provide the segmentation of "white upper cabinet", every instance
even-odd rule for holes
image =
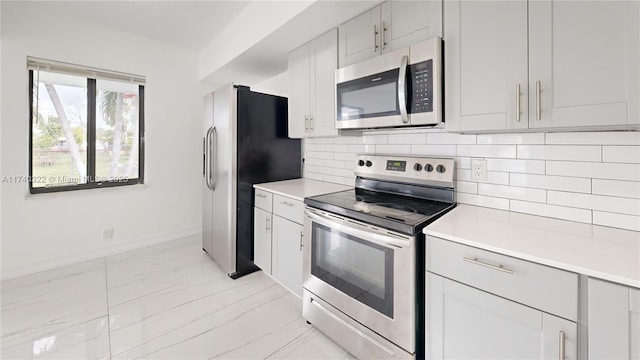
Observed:
[[[347,66],[378,55],[422,41],[435,36],[442,36],[442,0],[417,1],[395,0],[389,0],[339,26],[339,67]]]
[[[380,42],[381,38],[380,19],[380,7],[378,6],[358,16],[339,26],[339,67],[343,67],[348,65],[353,64],[380,54],[381,50]]]
[[[310,85],[311,93],[310,100],[311,116],[309,130],[311,136],[334,136],[338,135],[338,131],[335,127],[335,71],[337,68],[337,59],[338,55],[337,42],[337,28],[311,41],[310,53],[311,69]]]
[[[527,128],[527,1],[490,2],[482,1],[445,1],[445,117],[447,129],[467,131],[493,129]]]
[[[288,72],[290,80],[289,115],[289,138],[332,136],[338,135],[338,131],[335,127],[335,112],[334,73],[337,68],[338,47],[337,40],[337,29],[333,29],[308,43],[289,53],[288,66]]]
[[[288,134],[290,138],[300,138],[305,137],[307,133],[310,110],[310,51],[309,53],[310,44],[308,43],[289,53],[288,60],[288,73],[290,81],[290,95],[288,101]]]
[[[640,123],[640,57],[638,53],[640,46],[640,3],[636,1],[535,1],[517,0],[506,2],[446,0],[444,7],[445,59],[445,109],[446,127],[448,131],[486,131],[537,128],[628,128]]]
[[[433,37],[442,37],[442,0],[415,1],[389,0],[380,5],[381,12],[382,44],[382,53],[386,53],[400,48],[407,47],[415,43],[420,42]]]
[[[529,1],[529,81],[530,127],[560,127],[625,125],[640,122],[639,105],[640,93],[638,88],[640,80],[639,36],[640,1]]]

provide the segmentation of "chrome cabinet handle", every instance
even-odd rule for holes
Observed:
[[[536,118],[537,120],[541,120],[541,99],[540,95],[541,89],[541,83],[538,79],[538,81],[536,81]]]
[[[307,115],[305,115],[305,132],[308,132],[309,128],[309,116]]]
[[[312,132],[313,130],[313,115],[309,115],[309,131]]]
[[[303,238],[304,236],[302,230],[300,233],[300,249],[298,250],[302,251],[303,247]]]
[[[513,274],[513,270],[506,268],[502,265],[492,265],[478,260],[478,258],[473,258],[463,257],[463,260],[470,263],[483,266],[486,267],[503,272],[510,274]]]
[[[385,50],[387,43],[386,37],[387,31],[386,22],[384,21],[382,22],[383,28],[383,43],[382,50]]]
[[[257,192],[255,196],[258,197],[262,198],[266,198],[266,195],[258,193]]]
[[[376,53],[379,46],[377,41],[378,33],[377,27],[374,23],[373,27],[374,33],[374,48],[373,52]]]
[[[520,86],[518,83],[516,86],[516,122],[520,122]]]
[[[295,204],[291,203],[287,202],[288,201],[284,201],[280,203],[289,207],[291,207]]]
[[[399,70],[398,81],[398,101],[400,109],[401,117],[403,123],[408,123],[409,121],[407,114],[406,87],[406,74],[408,63],[408,56],[404,55],[402,58],[401,63]]]
[[[559,336],[559,360],[565,360],[565,344],[566,336],[564,331],[560,331]]]
[[[267,218],[266,221],[266,229],[265,229],[267,233],[270,231],[270,223],[271,219],[269,218]]]

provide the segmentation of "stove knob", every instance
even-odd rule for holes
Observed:
[[[360,166],[364,166],[365,164],[366,163],[362,160],[358,160],[358,165]]]
[[[368,160],[366,162],[366,166],[369,167],[373,166],[372,165],[372,162]]]
[[[436,167],[436,171],[439,173],[443,173],[447,170],[446,169],[443,165],[439,165]]]
[[[426,164],[425,167],[425,171],[430,172],[434,171],[433,170],[433,166],[430,164]]]
[[[413,168],[414,168],[415,171],[421,171],[422,169],[422,165],[418,163],[416,163]]]

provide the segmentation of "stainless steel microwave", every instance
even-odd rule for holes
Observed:
[[[442,122],[442,41],[439,37],[438,37],[336,70],[335,75],[336,117],[335,124],[337,129],[356,129],[435,125]]]

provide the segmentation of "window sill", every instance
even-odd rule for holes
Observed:
[[[127,193],[132,192],[145,191],[149,186],[148,181],[143,184],[138,184],[118,186],[101,187],[54,192],[40,193],[30,193],[28,186],[25,189],[25,199],[27,200],[52,198],[61,197],[65,197],[84,196],[94,194],[99,194],[105,192],[112,192]]]

